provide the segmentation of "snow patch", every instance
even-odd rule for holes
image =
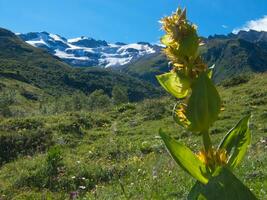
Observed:
[[[132,57],[124,58],[108,57],[104,58],[106,59],[100,59],[100,63],[108,63],[105,66],[105,68],[116,66],[121,66],[129,63],[132,59]]]
[[[38,40],[34,40],[28,41],[25,42],[35,47],[38,47],[38,45],[42,44],[48,47],[50,46],[42,39]]]
[[[82,40],[89,39],[88,37],[82,37],[84,36],[76,38],[74,38],[66,40],[70,43],[74,43],[78,42]]]
[[[54,55],[60,58],[65,59],[72,59],[81,60],[86,61],[84,60],[89,60],[89,58],[87,57],[75,57],[75,55],[73,54],[69,54],[63,51],[57,50],[55,50],[55,54]]]
[[[64,43],[66,42],[59,36],[55,34],[50,34],[48,35],[56,41],[60,41]]]
[[[119,52],[127,51],[125,50],[132,48],[130,49],[135,49],[139,51],[140,51],[141,55],[150,54],[155,53],[155,50],[147,45],[143,45],[134,43],[135,44],[131,44],[125,45],[121,47],[120,48],[118,51]]]

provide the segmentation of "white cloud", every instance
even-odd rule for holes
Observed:
[[[227,29],[229,27],[226,25],[221,25],[222,28]]]
[[[242,30],[247,31],[251,30],[262,31],[267,31],[267,15],[266,15],[261,18],[255,20],[251,20],[247,22],[246,23],[245,25],[240,28],[236,28],[233,30],[233,34],[234,32],[235,34]]]

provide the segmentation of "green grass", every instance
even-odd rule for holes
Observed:
[[[79,199],[185,199],[195,181],[174,162],[167,152],[158,134],[159,127],[177,139],[187,144],[196,152],[201,148],[201,138],[185,131],[177,125],[172,120],[170,111],[174,101],[168,98],[162,98],[157,100],[149,100],[135,104],[116,106],[110,108],[105,111],[93,111],[83,110],[79,112],[66,112],[42,115],[38,113],[26,118],[11,118],[3,119],[0,123],[0,140],[4,137],[13,141],[28,135],[30,141],[34,140],[34,134],[45,130],[51,137],[45,140],[40,141],[36,139],[37,144],[29,151],[23,151],[13,156],[11,160],[7,160],[0,168],[0,198],[5,199],[69,199],[70,192],[79,192]],[[267,143],[267,74],[261,74],[251,78],[248,82],[225,88],[222,85],[219,89],[226,109],[220,115],[219,119],[212,128],[212,139],[214,144],[218,144],[220,140],[229,129],[234,126],[242,116],[251,113],[252,117],[250,125],[252,134],[252,143],[245,159],[234,173],[254,192],[259,199],[267,198],[267,159],[266,155]],[[56,169],[57,175],[51,177],[47,171],[47,150],[54,145],[61,146],[62,165]],[[22,148],[26,143],[12,146],[10,148]]]

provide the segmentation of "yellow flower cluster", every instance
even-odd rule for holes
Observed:
[[[207,70],[207,65],[203,61],[199,55],[198,49],[200,44],[200,39],[197,34],[197,27],[193,24],[189,23],[186,17],[186,10],[182,10],[179,8],[173,15],[166,17],[161,20],[163,31],[165,29],[166,35],[161,38],[161,42],[167,47],[163,50],[169,59],[170,59],[173,66],[173,70],[181,72],[185,75],[192,79],[196,78],[198,74],[202,72]]]
[[[181,123],[181,125],[187,128],[190,124],[190,123],[187,118],[186,115],[186,109],[187,105],[183,103],[178,103],[174,110],[174,119],[178,118],[177,119],[176,121],[180,123]]]
[[[157,79],[164,89],[174,96],[179,100],[179,104],[174,111],[174,118],[177,123],[187,129],[193,132],[202,132],[207,130],[217,118],[221,105],[220,97],[214,85],[211,80],[211,72],[199,54],[200,39],[198,36],[196,26],[188,21],[186,17],[186,10],[178,8],[176,12],[169,16],[162,19],[162,27],[166,34],[161,38],[161,42],[165,45],[164,52],[172,64],[173,68],[170,72],[157,76]]]
[[[208,151],[202,150],[197,154],[197,156],[199,159],[201,161],[207,166],[211,169],[213,169],[218,166],[225,166],[227,164],[228,158],[227,151],[225,149],[221,149],[215,150],[214,148],[210,148]]]

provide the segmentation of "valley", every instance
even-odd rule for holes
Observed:
[[[0,199],[110,199],[185,199],[189,188],[194,185],[194,180],[178,167],[169,155],[158,133],[159,127],[175,138],[193,148],[202,141],[200,137],[184,130],[175,123],[172,117],[172,110],[176,100],[163,92],[154,76],[170,70],[167,59],[161,52],[161,47],[146,43],[126,44],[118,43],[112,45],[106,42],[83,37],[76,40],[69,40],[45,32],[17,35],[5,29],[0,30]],[[215,63],[213,78],[217,85],[226,109],[220,114],[219,119],[212,127],[211,132],[215,144],[219,144],[219,139],[243,116],[252,113],[250,125],[252,136],[252,142],[246,158],[235,173],[260,199],[265,199],[267,191],[267,160],[266,156],[267,144],[267,77],[266,70],[267,62],[266,33],[256,33],[252,31],[237,35],[215,36],[203,40],[206,44],[201,49],[203,56],[210,66]],[[116,53],[114,62],[108,57],[102,62],[99,57],[90,64],[81,64],[76,60],[83,60],[83,53],[93,59],[91,50],[103,55],[111,56]],[[134,57],[128,64],[122,62],[125,58]],[[63,47],[66,43],[73,46]],[[111,63],[124,63],[118,65]]]

